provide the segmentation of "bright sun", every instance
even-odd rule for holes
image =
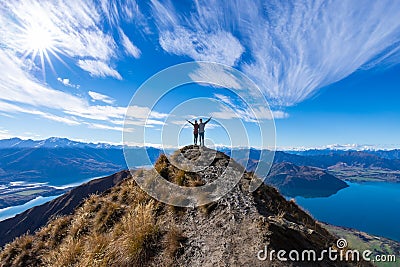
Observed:
[[[44,25],[36,24],[30,24],[25,27],[22,32],[22,44],[24,53],[23,58],[31,58],[32,62],[35,62],[37,58],[39,59],[41,64],[42,70],[43,79],[45,79],[45,60],[50,67],[54,73],[54,69],[49,54],[51,54],[57,58],[57,59],[61,60],[57,54],[59,51],[56,47],[56,39],[54,34],[49,28]]]
[[[27,30],[26,34],[27,44],[30,48],[30,50],[37,51],[50,49],[53,45],[53,39],[50,32],[42,27],[31,27],[31,28]]]

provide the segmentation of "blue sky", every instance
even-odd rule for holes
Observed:
[[[208,61],[220,63],[241,71],[254,81],[270,104],[276,127],[277,147],[312,147],[333,144],[355,144],[399,147],[400,121],[399,89],[400,79],[400,40],[399,1],[240,1],[78,1],[24,1],[0,2],[0,59],[2,70],[0,81],[0,138],[17,137],[39,139],[56,136],[85,141],[120,143],[126,109],[133,95],[140,85],[157,72],[176,64],[193,61]],[[201,110],[195,103],[193,112],[186,111],[190,117],[215,115],[215,120],[209,125],[207,136],[217,144],[227,144],[229,137],[222,126],[230,121],[229,112],[217,105],[212,108],[213,102],[227,100],[228,90],[219,95],[220,89],[199,84],[193,84],[181,90],[176,90],[168,97],[156,109],[149,127],[156,129],[165,123],[174,101],[202,97],[208,98],[208,102],[201,105]],[[140,126],[148,109],[142,108],[132,117],[136,126]],[[179,144],[190,143],[190,128],[182,128]],[[166,124],[183,126],[183,113],[179,118],[172,119]],[[225,82],[223,75],[212,78]],[[160,142],[157,138],[150,138],[149,143]],[[201,75],[212,75],[206,69]],[[254,138],[250,145],[258,145]],[[250,137],[254,133],[249,125]]]

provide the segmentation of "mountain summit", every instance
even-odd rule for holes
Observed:
[[[91,195],[70,215],[62,216],[52,220],[32,235],[25,235],[6,245],[0,254],[0,266],[198,266],[212,266],[216,265],[233,266],[292,266],[349,266],[350,262],[333,262],[326,259],[312,264],[305,262],[282,262],[277,260],[275,256],[262,261],[257,258],[258,252],[268,246],[268,251],[275,250],[314,250],[318,253],[335,245],[336,238],[292,201],[288,201],[275,189],[264,184],[251,194],[248,189],[253,174],[245,172],[236,186],[227,194],[215,202],[195,208],[184,208],[167,205],[152,198],[137,185],[134,178],[153,174],[152,170],[137,170],[116,185],[99,195]],[[168,181],[184,186],[194,187],[210,183],[221,175],[232,159],[220,152],[214,151],[216,156],[209,166],[198,172],[183,171],[171,164],[171,159],[162,154],[155,164],[155,169]],[[193,146],[186,146],[171,156],[182,155],[190,160],[203,153],[203,149]]]

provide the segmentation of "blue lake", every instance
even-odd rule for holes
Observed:
[[[329,223],[335,225],[353,228],[375,235],[386,237],[395,240],[400,241],[400,183],[373,182],[359,183],[352,183],[348,182],[349,187],[341,190],[334,195],[322,198],[312,198],[296,197],[296,203],[308,211],[317,220]]]
[[[45,197],[39,196],[32,200],[28,202],[21,205],[9,207],[1,209],[0,210],[0,221],[1,221],[14,216],[17,214],[21,213],[28,209],[45,203],[59,196],[58,194],[57,196],[53,196]]]
[[[31,208],[45,203],[54,199],[61,195],[57,195],[55,196],[51,196],[45,197],[39,196],[34,199],[30,200],[30,201],[20,205],[8,207],[6,208],[0,209],[0,221],[10,218]],[[100,176],[98,177],[86,178],[74,183],[62,185],[54,186],[56,185],[46,184],[55,188],[62,189],[79,186],[80,185],[87,182],[91,181],[91,180],[103,177],[104,176]],[[17,182],[24,186],[25,182],[24,182]]]

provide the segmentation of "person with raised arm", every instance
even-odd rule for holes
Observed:
[[[203,146],[204,148],[204,140],[205,126],[211,119],[213,117],[210,117],[207,121],[203,122],[201,118],[200,121],[200,123],[198,125],[198,131],[200,138],[200,146]]]
[[[198,136],[199,124],[198,125],[197,120],[193,121],[195,122],[193,123],[188,120],[186,121],[193,125],[194,129],[193,127],[194,143],[194,145],[197,145]]]

